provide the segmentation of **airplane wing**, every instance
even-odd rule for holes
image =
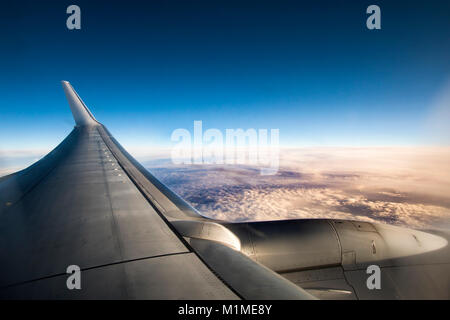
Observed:
[[[327,219],[317,219],[232,223],[205,218],[153,176],[134,159],[95,118],[69,83],[62,82],[76,125],[66,139],[44,158],[24,170],[0,179],[0,298],[5,299],[317,299],[450,299],[450,235],[448,231],[420,231],[373,223]],[[74,265],[81,269],[81,289],[69,289],[67,268]]]
[[[98,122],[69,83],[63,80],[63,87],[76,123],[75,127],[65,140],[41,160],[21,171],[3,178],[0,183],[0,298],[5,299],[236,299],[312,299],[311,295],[273,271],[250,259],[239,251],[239,240],[226,228],[204,218],[194,209],[155,178],[127,153],[102,124]],[[224,251],[219,259],[201,255],[188,243],[191,236],[207,242],[215,241]],[[80,267],[81,289],[68,289],[68,267],[73,265]],[[232,260],[230,268],[217,272],[211,267],[213,259]]]

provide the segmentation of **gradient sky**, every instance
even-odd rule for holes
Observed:
[[[154,146],[171,146],[170,135],[175,128],[192,129],[194,120],[203,120],[203,128],[280,128],[280,144],[290,146],[331,145],[335,146],[410,145],[450,144],[428,131],[434,110],[450,88],[450,1],[217,1],[19,1],[3,6],[0,15],[0,150],[25,149],[49,149],[57,145],[73,128],[73,120],[59,80],[69,80],[99,121],[106,125],[125,147]],[[66,27],[66,7],[74,3],[81,7],[82,30],[69,32]],[[381,6],[382,30],[369,31],[366,27],[366,9],[371,3]]]

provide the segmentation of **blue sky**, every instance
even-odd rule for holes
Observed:
[[[280,128],[280,144],[288,146],[313,146],[318,145],[351,146],[431,145],[444,142],[427,133],[425,124],[437,97],[443,91],[450,78],[450,2],[442,1],[216,1],[19,1],[10,7],[3,6],[0,16],[1,49],[0,54],[0,150],[23,149],[49,149],[57,145],[72,129],[73,121],[59,80],[69,80],[99,121],[105,124],[124,146],[171,146],[170,135],[178,127],[192,130],[193,120],[202,120],[204,128]],[[371,3],[381,6],[382,30],[370,31],[365,27],[366,9]],[[66,6],[76,4],[81,7],[82,30],[69,32],[66,27]]]

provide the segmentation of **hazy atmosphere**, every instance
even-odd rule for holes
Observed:
[[[142,154],[142,150],[133,150],[137,159],[164,183],[199,210],[204,215],[218,219],[234,221],[268,220],[302,218],[330,218],[375,221],[423,229],[430,228],[450,228],[450,147],[352,148],[323,147],[319,148],[282,148],[280,154],[280,169],[276,175],[261,176],[259,167],[228,165],[174,165],[164,150]],[[10,173],[36,161],[42,154],[20,152],[0,154],[0,176]]]

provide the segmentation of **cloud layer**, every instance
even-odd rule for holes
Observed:
[[[172,165],[169,160],[145,161],[149,170],[171,188],[204,214],[214,218],[232,221],[245,221],[302,218],[330,218],[375,221],[417,228],[450,228],[450,148],[300,148],[298,149],[284,149],[281,154],[281,167],[277,175],[261,177],[259,168],[246,166],[206,165]]]

